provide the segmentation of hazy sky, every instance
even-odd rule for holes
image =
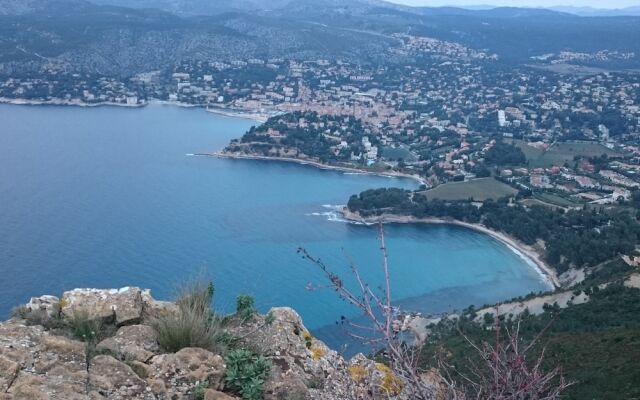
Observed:
[[[483,4],[487,4],[499,6],[530,7],[547,7],[560,5],[585,6],[600,8],[617,8],[635,6],[640,6],[640,0],[608,0],[604,1],[600,0],[497,0],[493,1],[479,0],[391,0],[392,2],[410,5],[421,6],[443,6],[448,5],[461,6]]]

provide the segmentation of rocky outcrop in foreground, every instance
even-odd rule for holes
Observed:
[[[11,319],[0,324],[0,400],[171,399],[192,399],[225,400],[237,398],[225,388],[226,363],[223,355],[199,348],[184,348],[175,353],[162,353],[151,320],[164,313],[178,312],[176,304],[154,300],[149,291],[131,287],[116,290],[80,289],[65,292],[61,298],[46,296],[34,298]],[[245,346],[253,348],[269,360],[272,368],[264,385],[264,399],[323,399],[409,399],[404,393],[403,382],[385,366],[359,355],[348,361],[309,334],[298,314],[290,308],[273,308],[267,317],[256,315],[248,321],[230,318],[225,330]],[[65,321],[75,318],[79,313],[110,328],[109,334],[97,342],[78,340],[62,327]],[[438,384],[434,381],[434,399]]]

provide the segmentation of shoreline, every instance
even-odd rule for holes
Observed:
[[[56,99],[46,100],[16,99],[12,98],[0,97],[0,104],[4,104],[28,106],[44,105],[47,106],[62,106],[85,107],[114,107],[137,108],[142,108],[148,105],[149,103],[132,104],[108,102],[92,103],[88,103],[81,101]]]
[[[38,100],[0,97],[0,104],[4,104],[24,106],[64,106],[90,108],[103,107],[143,108],[152,105],[166,105],[184,108],[201,108],[212,114],[221,116],[251,120],[260,123],[266,122],[270,116],[267,114],[249,111],[244,111],[228,108],[218,108],[220,107],[209,108],[204,104],[195,104],[164,100],[152,99],[143,103],[135,104],[131,104],[110,102],[88,103],[83,101],[73,100],[54,99],[50,100]]]
[[[405,216],[389,214],[384,214],[378,217],[363,217],[356,213],[349,211],[345,206],[341,212],[345,220],[355,222],[370,224],[379,222],[386,223],[413,224],[453,225],[462,227],[486,234],[506,245],[512,251],[526,262],[537,271],[546,283],[555,290],[562,287],[559,281],[556,271],[543,260],[541,254],[535,249],[504,233],[492,230],[480,224],[469,223],[452,219],[434,218],[418,218],[410,216]]]
[[[210,153],[198,153],[194,155],[205,156],[220,158],[239,159],[273,161],[279,161],[311,166],[319,169],[361,174],[366,175],[371,175],[396,178],[402,178],[411,179],[417,182],[421,185],[425,184],[422,178],[416,175],[406,174],[395,172],[388,172],[382,171],[378,172],[365,170],[353,167],[325,164],[316,161],[287,157],[279,157],[228,153],[221,151]]]
[[[248,111],[244,111],[228,108],[209,107],[205,107],[206,111],[213,114],[229,117],[246,119],[254,121],[260,123],[265,123],[271,116],[267,113],[263,113]]]

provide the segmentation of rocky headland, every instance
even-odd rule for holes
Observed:
[[[235,392],[227,385],[229,372],[227,356],[203,348],[187,347],[175,352],[162,351],[153,322],[159,316],[180,312],[176,303],[154,300],[149,291],[134,287],[117,289],[77,289],[65,292],[61,297],[47,296],[32,298],[29,303],[16,309],[11,319],[0,323],[0,400],[196,399],[221,400],[252,398]],[[273,308],[266,316],[257,314],[245,319],[228,316],[224,325],[225,335],[234,338],[234,345],[251,348],[270,364],[268,376],[264,381],[264,391],[260,398],[289,400],[302,399],[332,400],[379,399],[408,399],[402,380],[383,364],[377,363],[360,354],[348,360],[313,337],[305,327],[300,316],[290,307]],[[82,315],[85,321],[99,322],[103,334],[96,340],[75,334],[67,327],[78,323],[78,315]],[[434,386],[434,398],[439,397],[440,381],[436,372],[432,371],[423,377]],[[87,332],[87,336],[98,337],[94,332]]]

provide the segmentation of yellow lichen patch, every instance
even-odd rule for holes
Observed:
[[[305,341],[305,344],[308,349],[311,349],[314,337],[310,334],[310,332],[306,330],[304,332],[303,330],[302,336]]]
[[[311,349],[313,359],[316,360],[316,361],[321,359],[325,354],[325,352],[323,348],[316,346]]]
[[[353,381],[357,383],[361,383],[367,376],[368,375],[366,370],[363,366],[357,365],[353,365],[348,367],[348,371]]]
[[[384,375],[380,384],[381,389],[388,395],[393,396],[399,395],[403,388],[403,384],[399,377],[397,377],[389,367],[381,363],[376,363],[376,369]]]
[[[67,306],[69,305],[69,300],[66,298],[64,297],[60,299],[58,304],[60,309],[62,309]]]

